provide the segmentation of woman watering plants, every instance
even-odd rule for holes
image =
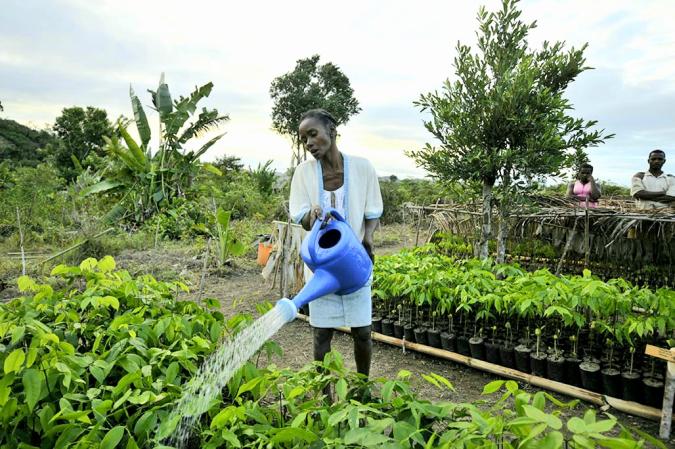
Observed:
[[[366,159],[341,153],[336,145],[337,123],[331,114],[322,109],[312,109],[302,114],[299,127],[299,139],[314,158],[301,163],[295,170],[291,184],[289,209],[292,219],[297,223],[301,223],[304,229],[310,230],[317,218],[321,218],[324,210],[330,207],[335,209],[344,217],[363,244],[368,255],[373,259],[373,234],[383,210],[383,205],[377,175],[371,163]],[[325,355],[330,351],[334,328],[341,326],[350,327],[354,343],[354,352],[357,371],[365,376],[369,374],[372,351],[371,328],[371,280],[357,292],[346,295],[328,294],[309,303],[310,321],[313,331],[313,344],[314,360],[323,361]],[[305,281],[309,281],[311,273],[305,266]]]

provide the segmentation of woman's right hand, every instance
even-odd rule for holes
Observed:
[[[308,225],[306,229],[309,230],[312,228],[317,218],[323,217],[322,216],[323,212],[321,207],[318,205],[313,205],[310,210],[306,215],[306,219]]]

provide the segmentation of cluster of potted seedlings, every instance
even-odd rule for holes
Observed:
[[[644,347],[647,343],[668,347],[675,335],[675,291],[667,289],[651,290],[635,287],[620,278],[604,282],[595,278],[587,271],[581,276],[555,276],[547,270],[527,272],[514,265],[500,265],[474,259],[458,260],[436,253],[431,245],[395,255],[378,258],[373,285],[374,305],[373,331],[394,337],[454,352],[611,396],[660,408],[663,395],[663,364],[656,359],[644,356]]]

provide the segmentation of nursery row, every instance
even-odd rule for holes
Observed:
[[[376,298],[373,322],[374,330],[395,337],[440,348],[617,397],[660,407],[663,389],[662,363],[642,356],[645,343],[668,346],[675,330],[675,290],[661,289],[656,291],[635,287],[620,278],[604,282],[592,277],[588,270],[581,276],[555,276],[547,270],[527,272],[514,265],[500,265],[478,260],[458,260],[436,253],[432,245],[395,255],[379,258],[375,270],[373,294]]]
[[[58,266],[43,283],[24,276],[18,282],[23,295],[0,307],[0,449],[127,448],[170,448],[162,444],[177,425],[169,417],[187,382],[220,341],[250,323],[251,317],[239,314],[226,321],[214,300],[205,300],[205,307],[176,297],[186,288],[182,283],[159,282],[150,276],[131,277],[127,272],[115,270],[114,259],[107,257],[100,260],[87,259],[78,266]],[[501,395],[489,409],[483,404],[455,402],[432,403],[418,398],[408,383],[409,372],[401,371],[396,379],[368,380],[345,369],[338,353],[329,353],[320,370],[311,365],[297,371],[272,367],[263,370],[250,361],[239,370],[192,431],[189,448],[243,447],[314,448],[378,447],[383,448],[541,448],[644,447],[646,442],[662,448],[666,446],[638,429],[624,428],[611,414],[601,418],[592,411],[563,419],[562,411],[576,406],[576,401],[565,404],[542,392],[531,394],[520,390],[516,382],[495,381],[486,386],[483,393]],[[431,373],[422,377],[437,388],[453,391],[452,384],[442,377]],[[334,386],[336,401],[327,401],[324,392],[329,383]],[[272,352],[277,348],[270,342],[265,348]]]

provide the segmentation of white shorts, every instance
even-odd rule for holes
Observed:
[[[372,321],[372,306],[371,291],[372,275],[367,283],[360,289],[350,294],[346,295],[329,294],[312,301],[309,304],[310,316],[310,325],[319,328],[350,327],[361,327],[371,325]]]

